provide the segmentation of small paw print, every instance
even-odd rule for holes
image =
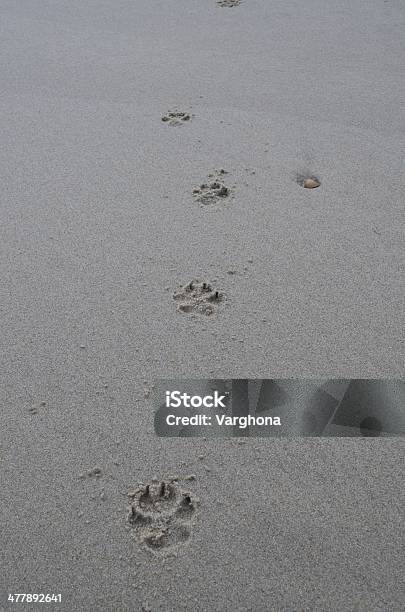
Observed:
[[[231,8],[237,6],[241,4],[241,0],[217,0],[217,4],[221,7],[226,7]]]
[[[181,125],[191,120],[192,116],[190,113],[177,111],[168,111],[168,113],[162,117],[162,121],[168,123],[168,125],[177,126]]]

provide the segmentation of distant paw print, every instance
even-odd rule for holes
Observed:
[[[241,0],[217,0],[217,4],[222,7],[233,7],[237,6],[241,4]]]
[[[162,121],[167,123],[173,126],[178,126],[182,124],[191,120],[192,116],[190,113],[183,112],[177,111],[170,111],[162,117]]]
[[[189,492],[184,492],[173,482],[152,480],[152,482],[139,489],[132,496],[132,501],[128,519],[129,524],[134,528],[141,543],[155,552],[163,551],[167,548],[181,544],[187,541],[191,534],[191,520],[196,510],[196,501]]]

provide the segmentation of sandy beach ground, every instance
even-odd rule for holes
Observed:
[[[127,611],[403,611],[400,501],[403,496],[403,442],[399,439],[302,439],[290,440],[158,439],[153,430],[152,384],[155,378],[403,377],[404,351],[404,50],[405,8],[402,0],[246,0],[229,7],[207,0],[0,0],[0,361],[0,565],[0,610]],[[179,477],[179,489],[191,491],[195,505],[189,536],[168,554],[152,553],[141,544],[128,521],[128,492],[154,478]],[[211,315],[178,311],[173,293],[194,278],[212,284],[224,297]],[[7,602],[8,593],[62,593],[62,604],[20,604]],[[317,178],[321,187],[306,190],[298,182],[305,177]],[[189,113],[190,118],[165,121],[168,112]]]

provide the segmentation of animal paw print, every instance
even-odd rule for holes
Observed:
[[[241,4],[241,0],[218,0],[217,3],[220,7],[233,7],[237,6]]]
[[[207,205],[215,203],[230,196],[231,190],[222,182],[222,176],[226,174],[226,171],[222,169],[214,174],[209,175],[209,178],[214,179],[211,183],[204,183],[193,189],[193,194],[197,202],[203,205]]]
[[[175,291],[172,298],[177,302],[177,308],[180,312],[187,313],[195,312],[195,313],[209,316],[213,314],[217,305],[225,298],[222,293],[212,287],[209,283],[194,280]]]
[[[189,113],[177,111],[168,111],[168,113],[162,117],[162,121],[167,123],[173,126],[178,126],[183,124],[191,120],[192,115]]]
[[[150,484],[143,487],[131,495],[132,501],[128,519],[129,524],[133,527],[141,543],[154,552],[162,552],[166,549],[184,543],[190,538],[192,525],[191,521],[196,510],[197,500],[192,497],[191,493],[183,491],[173,482],[152,480]]]

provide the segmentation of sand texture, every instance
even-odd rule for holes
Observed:
[[[153,384],[155,378],[404,377],[404,326],[405,65],[404,60],[405,4],[398,0],[0,0],[0,407],[0,610],[220,612],[317,611],[395,612],[403,609],[403,553],[400,538],[404,446],[402,439],[162,439],[153,430]],[[8,604],[8,593],[62,593],[62,604]]]

